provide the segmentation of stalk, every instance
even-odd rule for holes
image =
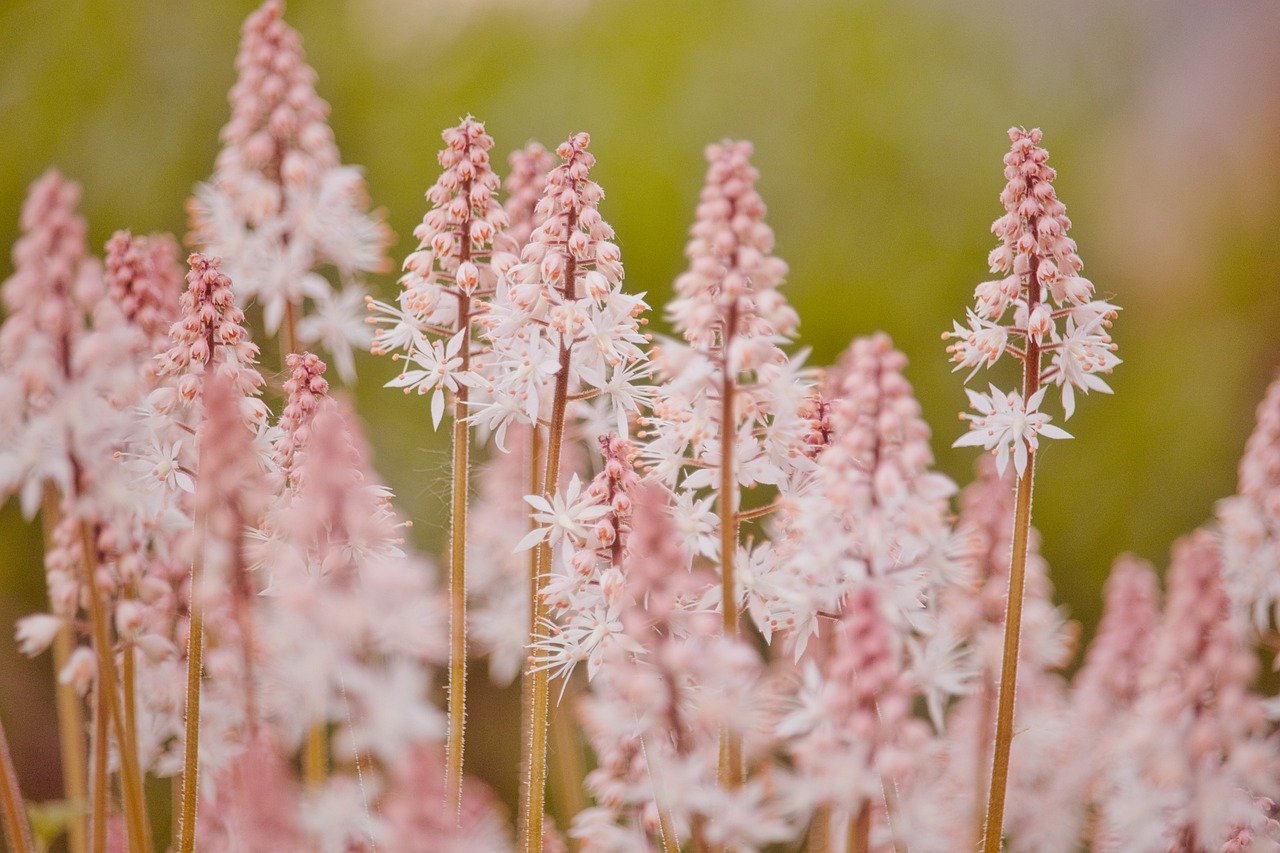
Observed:
[[[997,707],[997,723],[983,846],[984,853],[1001,853],[1003,822],[1015,710],[1017,671],[1019,656],[1021,617],[1024,597],[1026,564],[1031,521],[1032,497],[1036,456],[1034,448],[1028,447],[1027,465],[1017,484],[1000,684]],[[1023,399],[1027,400],[1040,389],[1041,347],[1034,335],[1027,334],[1023,364]],[[1027,303],[1029,316],[1041,302],[1041,287],[1038,277],[1039,255],[1031,254]],[[1034,233],[1037,220],[1033,217],[1029,226]]]
[[[90,824],[93,852],[105,850],[106,838],[108,797],[107,752],[106,748],[110,723],[101,678],[95,683],[93,716],[94,726],[91,743],[92,801],[92,810]]]
[[[55,692],[64,794],[73,812],[66,826],[69,853],[86,853],[88,838],[86,819],[88,810],[87,765],[83,706],[72,685],[56,681]],[[56,491],[48,485],[44,492],[42,515],[45,551],[50,551],[53,532],[59,521],[60,515]],[[55,673],[62,671],[75,645],[70,626],[64,623],[55,637],[52,649]]]
[[[542,664],[543,653],[537,644],[545,639],[545,623],[550,614],[541,594],[552,562],[551,544],[544,541],[537,546],[531,605],[533,629],[531,634],[530,671],[526,674],[532,685],[529,696],[529,727],[525,745],[528,751],[527,792],[520,805],[526,816],[518,823],[523,829],[523,848],[529,853],[541,853],[546,777],[546,747],[549,710],[548,670]],[[555,384],[547,445],[542,494],[547,501],[552,501],[558,488],[560,461],[564,436],[570,365],[573,341],[562,341]],[[576,298],[576,258],[565,246],[564,300],[568,303]],[[576,226],[576,213],[569,211],[565,234],[572,234]]]
[[[89,607],[95,648],[98,659],[98,682],[102,685],[101,696],[107,701],[97,712],[109,717],[119,747],[121,783],[129,842],[132,849],[143,851],[149,850],[149,832],[141,772],[137,753],[126,727],[119,697],[120,686],[107,616],[95,581],[98,565],[95,538],[90,524],[86,522],[80,526],[84,558],[81,562]]]
[[[852,819],[850,825],[848,844],[849,853],[870,853],[870,838],[871,818],[870,801],[864,803],[856,815]]]
[[[739,621],[734,571],[739,529],[737,510],[737,480],[734,454],[736,434],[736,383],[730,371],[729,352],[731,342],[736,333],[737,319],[737,301],[728,308],[721,334],[721,366],[722,370],[720,448],[721,452],[719,493],[717,501],[721,536],[721,571],[723,630],[726,637],[738,637]],[[720,732],[720,747],[718,781],[723,788],[734,788],[742,783],[742,744],[740,735],[723,725]]]
[[[0,722],[0,809],[3,813],[5,836],[9,846],[16,853],[30,853],[34,847],[18,782],[3,725]]]
[[[470,426],[466,421],[470,389],[461,383],[455,395],[453,412],[452,497],[450,533],[450,566],[449,581],[450,627],[448,737],[446,748],[446,809],[460,825],[464,769],[467,655],[466,594],[466,547],[469,480]],[[471,369],[471,298],[464,292],[458,292],[458,329],[462,334],[460,371],[464,374]],[[459,225],[459,265],[471,259],[470,216],[471,207],[468,203],[467,214]],[[472,181],[463,181],[462,194],[469,199]]]
[[[823,805],[818,807],[811,821],[806,849],[810,853],[831,853],[831,840],[830,836],[831,810],[829,805]]]
[[[539,424],[531,425],[529,460],[529,494],[542,494],[542,472],[543,436]],[[535,604],[538,598],[538,552],[536,548],[530,551],[529,558],[528,591],[530,606],[527,627],[527,635],[533,637],[537,630],[537,616]],[[521,677],[521,733],[528,732],[531,726],[532,696],[532,678]],[[529,775],[529,754],[522,743],[521,786],[521,803],[525,798]],[[517,830],[519,837],[525,838],[527,815],[524,809],[519,808]]]
[[[314,723],[309,730],[305,745],[303,760],[304,781],[307,787],[314,790],[324,785],[328,770],[328,734],[326,725],[322,723]]]
[[[197,533],[197,547],[191,570],[190,618],[188,653],[184,755],[181,795],[181,810],[178,816],[178,841],[177,850],[181,853],[193,853],[195,846],[197,799],[199,723],[203,645],[203,610],[199,588],[202,571],[204,539],[202,530]]]
[[[589,806],[582,790],[586,772],[582,759],[582,745],[572,719],[571,708],[576,692],[571,683],[565,693],[568,703],[563,698],[551,711],[552,760],[554,765],[553,783],[560,814],[567,822],[575,815]],[[569,839],[570,851],[579,850],[578,839]]]
[[[291,300],[286,300],[284,316],[280,331],[281,349],[281,360],[283,364],[288,355],[297,351],[297,308]]]

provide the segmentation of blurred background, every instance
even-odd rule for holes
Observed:
[[[975,453],[950,449],[964,398],[939,339],[985,277],[1008,125],[1042,126],[1087,270],[1101,294],[1125,307],[1114,331],[1124,363],[1114,375],[1115,398],[1087,398],[1068,427],[1077,437],[1043,453],[1035,512],[1060,601],[1090,634],[1099,612],[1101,586],[1115,554],[1127,549],[1162,565],[1174,540],[1210,516],[1215,500],[1231,493],[1255,406],[1280,359],[1280,5],[1272,0],[1156,0],[1119,4],[1096,0],[968,0],[292,0],[287,17],[302,33],[345,160],[365,167],[373,196],[398,234],[397,261],[413,247],[410,232],[425,210],[421,192],[435,179],[439,131],[469,112],[488,123],[500,158],[533,137],[553,146],[572,131],[589,130],[607,197],[601,210],[619,234],[629,287],[661,306],[683,264],[682,251],[703,173],[702,146],[728,135],[752,140],[779,252],[792,267],[786,292],[802,314],[802,341],[826,364],[856,335],[886,329],[911,359],[909,374],[935,432],[940,467],[964,484]],[[95,251],[115,229],[185,231],[185,197],[212,172],[242,19],[256,4],[221,0],[0,0],[0,279],[12,271],[9,254],[26,185],[52,164],[81,183]],[[38,534],[9,504],[0,514],[0,706],[27,794],[37,800],[58,794],[50,663],[20,658],[11,635],[14,618],[45,607]],[[424,401],[379,389],[394,368],[366,356],[356,391],[382,473],[400,495],[422,549],[438,555],[446,522],[447,445],[430,428]],[[517,725],[509,695],[481,695],[474,705],[472,767],[511,797]],[[388,276],[370,285],[390,295],[395,281]]]

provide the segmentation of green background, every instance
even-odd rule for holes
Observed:
[[[1034,511],[1061,600],[1089,631],[1098,616],[1101,586],[1114,555],[1128,549],[1163,564],[1172,541],[1209,517],[1215,500],[1231,493],[1254,407],[1280,358],[1280,274],[1275,252],[1280,227],[1280,6],[1272,2],[949,2],[921,0],[504,0],[293,2],[287,18],[302,31],[345,161],[364,165],[375,203],[387,209],[403,257],[434,174],[440,129],[470,112],[486,122],[501,155],[534,137],[552,145],[575,130],[591,131],[606,215],[619,233],[629,286],[664,303],[676,274],[702,175],[704,143],[728,136],[752,139],[779,252],[792,266],[786,292],[802,313],[802,341],[825,364],[855,336],[884,328],[911,359],[909,374],[935,432],[940,467],[964,483],[975,453],[947,448],[960,433],[961,377],[951,374],[938,334],[962,313],[985,270],[1009,124],[1042,126],[1090,279],[1125,309],[1114,330],[1125,362],[1114,375],[1115,398],[1088,397],[1067,427],[1078,437],[1044,452]],[[25,185],[52,163],[81,183],[95,250],[116,229],[184,231],[184,198],[212,170],[245,2],[163,0],[0,2],[0,245],[12,244]],[[29,796],[56,794],[49,660],[23,661],[12,642],[12,619],[43,606],[38,534],[9,505],[0,516],[0,706]],[[445,524],[446,447],[429,426],[425,402],[378,388],[392,366],[365,356],[358,394],[380,468],[399,494],[423,548],[438,553]],[[506,788],[515,725],[499,701],[476,724],[476,768]],[[384,295],[394,291],[390,275],[372,283]]]

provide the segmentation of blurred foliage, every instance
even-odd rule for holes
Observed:
[[[1125,308],[1115,331],[1125,363],[1114,376],[1115,399],[1087,399],[1067,428],[1078,437],[1044,452],[1034,512],[1061,601],[1088,631],[1098,616],[1101,586],[1115,553],[1129,549],[1162,564],[1173,540],[1210,516],[1214,500],[1235,490],[1235,466],[1263,388],[1279,360],[1280,274],[1270,255],[1280,229],[1278,114],[1280,21],[1275,3],[1153,0],[1137,4],[913,0],[461,0],[452,4],[406,0],[294,0],[287,16],[304,34],[345,160],[365,166],[375,201],[387,209],[403,257],[434,174],[440,129],[470,112],[485,121],[503,153],[534,137],[550,144],[581,128],[592,132],[606,216],[619,232],[629,285],[659,307],[669,295],[702,177],[702,145],[725,136],[752,139],[780,254],[792,265],[786,292],[803,315],[802,337],[817,363],[829,363],[853,336],[884,328],[913,360],[909,373],[935,431],[940,467],[964,483],[974,454],[947,448],[961,430],[953,415],[965,401],[938,339],[985,276],[1009,124],[1043,126],[1090,278]],[[81,182],[95,247],[117,229],[185,231],[183,199],[213,169],[241,20],[253,3],[185,0],[6,0],[0,11],[0,246],[13,242],[24,186],[51,163]],[[42,607],[38,537],[9,506],[0,518],[0,702],[21,765],[48,776],[52,695],[46,661],[21,661],[10,638],[13,617]],[[379,389],[392,366],[366,357],[357,396],[382,471],[400,495],[423,548],[438,554],[447,520],[445,439],[431,431],[422,401]],[[500,762],[515,751],[515,723],[488,712],[479,720],[477,765],[491,780],[510,775]],[[32,795],[55,796],[57,780],[33,779]],[[389,295],[391,276],[373,285]]]

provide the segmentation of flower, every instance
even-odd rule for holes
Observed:
[[[1069,439],[1071,435],[1055,425],[1049,423],[1050,417],[1038,411],[1046,389],[1039,390],[1024,403],[1021,395],[1014,392],[1002,393],[992,385],[989,394],[965,390],[977,414],[965,414],[961,416],[971,422],[971,429],[953,443],[953,447],[980,446],[995,453],[998,470],[1002,473],[1007,466],[1012,448],[1015,469],[1019,477],[1023,475],[1028,465],[1029,453],[1037,449],[1039,436],[1058,439]]]
[[[528,495],[523,499],[534,509],[533,520],[540,525],[522,538],[516,547],[516,552],[528,550],[544,540],[555,546],[570,537],[581,540],[587,536],[587,524],[596,521],[609,511],[609,507],[597,503],[590,494],[583,495],[581,482],[574,473],[564,494],[557,493],[549,500],[541,495]]]
[[[464,341],[465,333],[459,332],[445,343],[437,340],[431,342],[429,347],[416,350],[406,358],[407,362],[416,365],[418,369],[402,370],[400,375],[387,382],[385,387],[403,388],[406,394],[414,390],[420,395],[433,391],[431,406],[433,425],[438,428],[444,412],[444,391],[457,392],[460,386],[468,383],[469,379],[462,370],[463,360],[459,353]]]

